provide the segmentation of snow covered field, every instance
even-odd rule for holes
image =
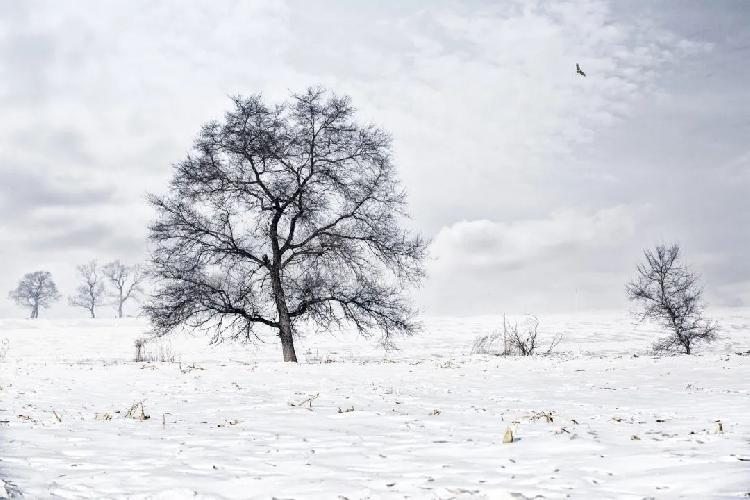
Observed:
[[[545,316],[541,318],[542,334],[563,333],[565,337],[554,356],[531,358],[470,354],[475,337],[491,332],[502,321],[497,318],[427,319],[422,336],[397,341],[398,350],[385,351],[374,342],[343,335],[299,339],[300,365],[283,364],[276,343],[246,346],[227,344],[209,347],[206,337],[175,337],[147,345],[148,354],[175,357],[176,362],[133,363],[134,342],[147,328],[140,320],[50,321],[0,320],[0,339],[8,339],[6,359],[0,362],[0,459],[1,497],[20,493],[25,498],[403,498],[740,498],[750,493],[750,357],[736,354],[750,349],[750,312],[726,311],[716,316],[723,325],[722,339],[696,356],[654,357],[647,352],[655,333],[622,315]],[[517,440],[504,445],[503,434],[511,427]]]

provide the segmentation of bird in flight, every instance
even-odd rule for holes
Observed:
[[[585,72],[581,69],[578,63],[576,63],[576,73],[584,77],[586,77],[586,76]]]

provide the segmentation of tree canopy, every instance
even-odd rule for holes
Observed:
[[[158,334],[164,334],[181,325],[213,329],[215,336],[249,337],[259,323],[278,330],[286,361],[297,361],[292,338],[301,321],[324,328],[349,324],[365,335],[377,330],[387,335],[414,332],[414,310],[403,294],[406,286],[419,284],[422,278],[425,242],[402,227],[407,201],[396,177],[389,136],[377,127],[356,123],[350,99],[319,89],[309,89],[280,104],[267,105],[260,96],[233,98],[233,108],[222,121],[205,124],[187,158],[176,164],[167,195],[149,197],[158,214],[149,231],[154,247],[152,261],[158,287],[146,309]]]

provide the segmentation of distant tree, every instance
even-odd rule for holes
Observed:
[[[31,319],[39,318],[39,308],[47,308],[55,301],[59,300],[60,295],[54,282],[51,273],[47,271],[37,271],[25,274],[18,284],[16,288],[9,293],[9,297],[20,306],[29,308]]]
[[[637,266],[637,277],[627,285],[627,293],[630,300],[638,303],[641,308],[639,315],[642,319],[649,319],[655,321],[670,332],[668,336],[654,343],[654,349],[658,351],[678,348],[690,355],[696,342],[711,342],[716,339],[717,324],[703,317],[702,287],[700,286],[698,276],[688,269],[680,260],[680,248],[677,244],[669,246],[659,245],[655,249],[644,251],[645,262]]]
[[[414,331],[413,311],[402,293],[406,285],[419,283],[423,275],[424,241],[401,228],[400,220],[405,214],[405,196],[396,179],[388,134],[373,126],[356,124],[350,100],[316,89],[310,89],[277,106],[266,106],[260,96],[233,98],[234,106],[222,123],[212,122],[203,127],[191,154],[176,166],[168,195],[150,197],[158,215],[149,232],[154,245],[153,262],[158,287],[151,302],[145,308],[158,334],[164,334],[181,325],[214,330],[214,336],[249,337],[257,323],[277,330],[285,361],[297,361],[293,340],[300,321],[321,328],[351,324],[364,335],[376,329],[388,335]]]
[[[95,311],[96,307],[102,304],[105,292],[104,285],[101,278],[101,271],[96,261],[92,259],[89,263],[76,266],[82,282],[76,289],[75,295],[69,297],[69,304],[73,306],[81,307],[88,310],[92,318],[96,317]]]
[[[118,260],[108,263],[103,268],[103,273],[112,288],[111,296],[113,297],[119,318],[123,318],[123,307],[126,301],[137,296],[143,292],[142,286],[147,276],[142,266],[138,265],[127,266]]]

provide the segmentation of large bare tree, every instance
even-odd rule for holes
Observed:
[[[225,336],[250,338],[259,323],[275,329],[280,338],[284,361],[297,361],[294,345],[295,330],[303,323],[320,328],[352,325],[364,335],[377,330],[388,336],[395,333],[414,332],[413,310],[404,296],[404,286],[418,284],[423,276],[424,241],[405,230],[401,225],[405,212],[405,195],[397,181],[389,136],[375,126],[356,123],[350,100],[319,89],[309,89],[280,104],[269,106],[259,96],[233,98],[233,108],[222,121],[205,124],[189,157],[176,165],[168,195],[149,197],[159,216],[149,229],[154,248],[152,260],[158,287],[146,309],[158,334],[164,334],[182,325],[213,330],[215,340]]]
[[[146,278],[146,274],[142,266],[137,264],[130,266],[123,264],[118,260],[104,264],[102,271],[106,279],[112,287],[111,294],[118,313],[118,317],[122,319],[124,305],[129,299],[134,298],[143,292],[142,286]]]
[[[702,298],[702,289],[697,275],[681,262],[679,244],[670,246],[658,245],[652,250],[644,250],[645,262],[638,265],[636,278],[627,285],[627,293],[630,300],[639,303],[641,307],[639,314],[641,318],[653,320],[669,331],[668,335],[654,343],[654,349],[658,351],[676,348],[682,349],[686,354],[691,354],[696,343],[713,341],[716,337],[717,324],[703,317],[704,306]]]
[[[30,309],[30,318],[34,319],[38,318],[40,308],[47,308],[55,301],[59,300],[60,295],[49,271],[35,271],[24,275],[14,290],[10,291],[9,297],[19,305]]]
[[[102,281],[101,271],[97,262],[93,260],[88,263],[77,266],[77,271],[82,282],[76,289],[75,294],[69,297],[69,304],[73,306],[81,307],[89,311],[91,318],[96,318],[96,307],[102,304],[105,292],[104,285]]]

